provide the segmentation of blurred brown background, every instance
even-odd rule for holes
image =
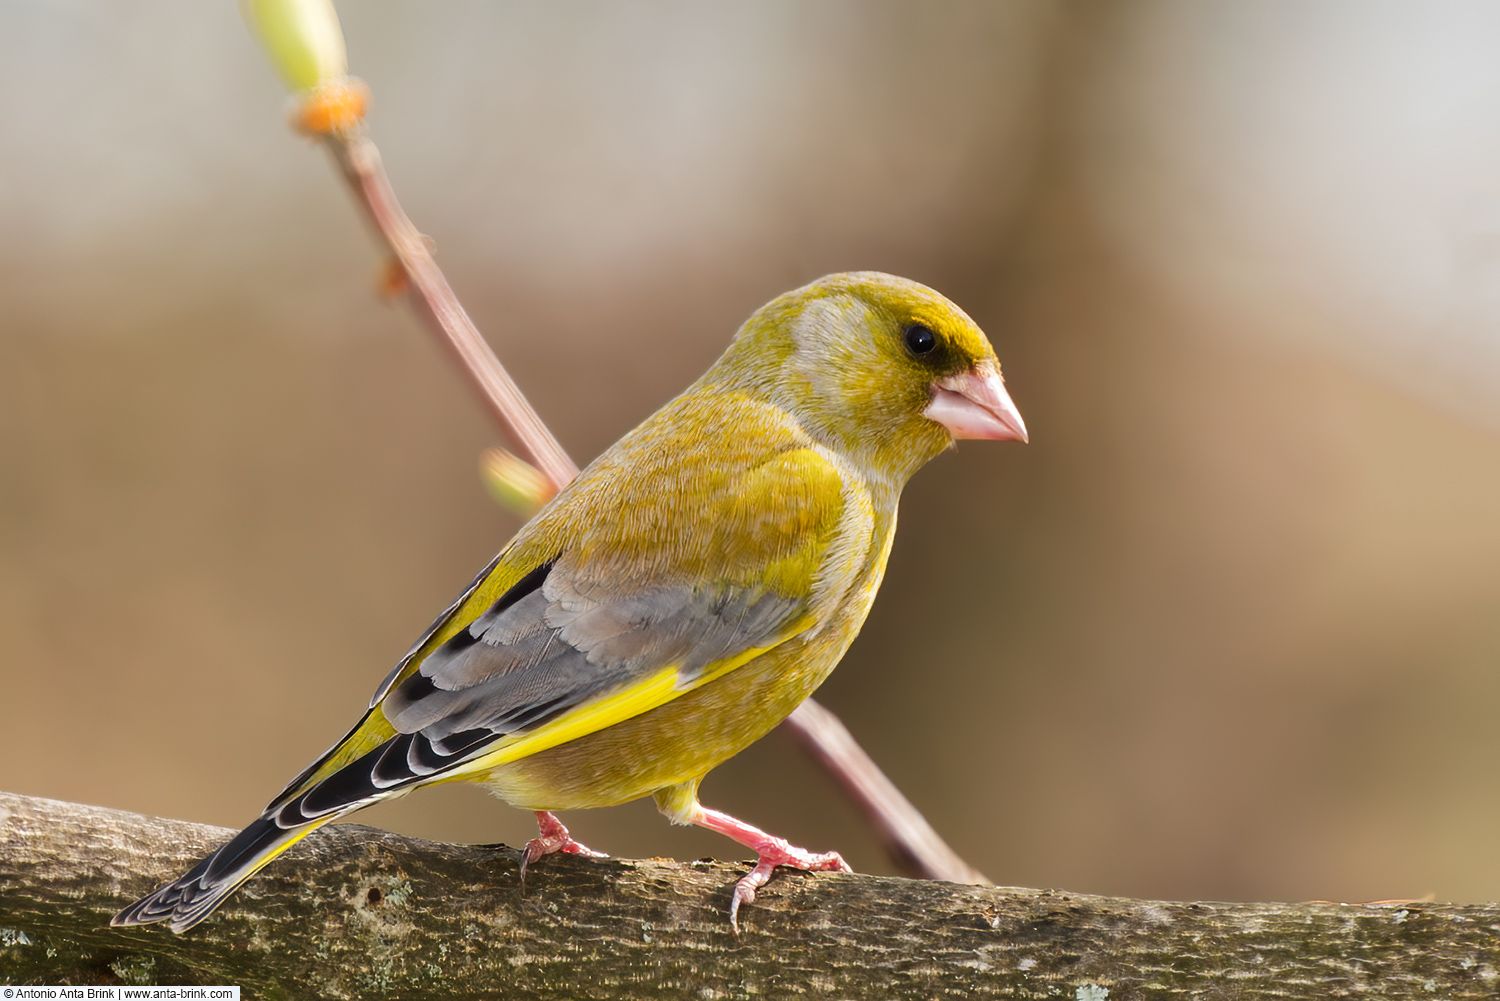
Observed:
[[[576,458],[588,459],[699,374],[755,305],[829,271],[876,267],[928,282],[962,304],[992,336],[1034,443],[963,446],[912,482],[885,587],[862,638],[820,694],[961,853],[1001,883],[1164,898],[1500,898],[1500,172],[1500,7],[1451,3],[538,3],[343,4],[352,67],[375,91],[371,126],[399,191],[478,323]],[[517,526],[482,494],[476,456],[497,436],[452,366],[404,312],[373,297],[377,254],[323,155],[284,129],[284,95],[229,3],[10,2],[0,12],[0,788],[238,827],[354,720],[389,665]],[[704,799],[815,849],[838,847],[862,871],[890,871],[867,831],[779,733],[710,776]],[[441,788],[357,818],[429,837],[520,844],[532,820],[472,789]],[[728,841],[669,826],[641,804],[566,817],[583,840],[614,855],[738,856]]]

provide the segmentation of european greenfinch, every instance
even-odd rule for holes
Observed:
[[[551,811],[610,806],[650,795],[671,822],[716,830],[757,852],[758,862],[732,891],[730,923],[780,864],[807,870],[851,871],[837,853],[811,853],[699,803],[698,786],[708,771],[774,728],[823,681],[852,642],[871,607],[891,549],[900,491],[913,472],[961,438],[1027,440],[1025,425],[1005,389],[992,347],[975,323],[953,303],[927,287],[883,273],[835,274],[776,298],[749,317],[723,355],[699,380],[605,452],[528,522],[389,673],[354,729],[287,786],[251,825],[180,878],[115,915],[113,926],[167,921],[176,933],[194,926],[273,858],[323,824],[420,786],[458,780],[481,783],[506,802],[538,813],[540,832],[523,850],[522,868],[551,852],[593,853],[573,839]]]

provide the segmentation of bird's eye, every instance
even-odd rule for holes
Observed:
[[[919,324],[915,324],[905,329],[904,340],[905,346],[913,355],[923,355],[933,350],[937,342],[935,334],[926,326]]]

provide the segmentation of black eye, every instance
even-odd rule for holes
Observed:
[[[906,328],[904,335],[904,342],[908,350],[915,355],[923,355],[933,350],[937,342],[935,334],[926,326],[920,324],[916,324]]]

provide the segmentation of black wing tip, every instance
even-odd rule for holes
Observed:
[[[141,926],[152,924],[165,919],[170,914],[146,914],[147,910],[154,901],[155,893],[151,897],[144,898],[115,914],[109,921],[109,927],[115,928]]]
[[[181,934],[204,920],[264,864],[264,859],[285,839],[295,835],[262,816],[214,852],[197,863],[183,875],[115,914],[108,925],[115,928],[132,927],[165,922],[174,933]]]
[[[182,934],[202,921],[225,901],[237,884],[211,887],[196,895],[191,893],[197,881],[185,877],[159,889],[114,915],[108,924],[112,928],[137,927],[166,922],[173,933]],[[198,886],[199,891],[206,889]]]

